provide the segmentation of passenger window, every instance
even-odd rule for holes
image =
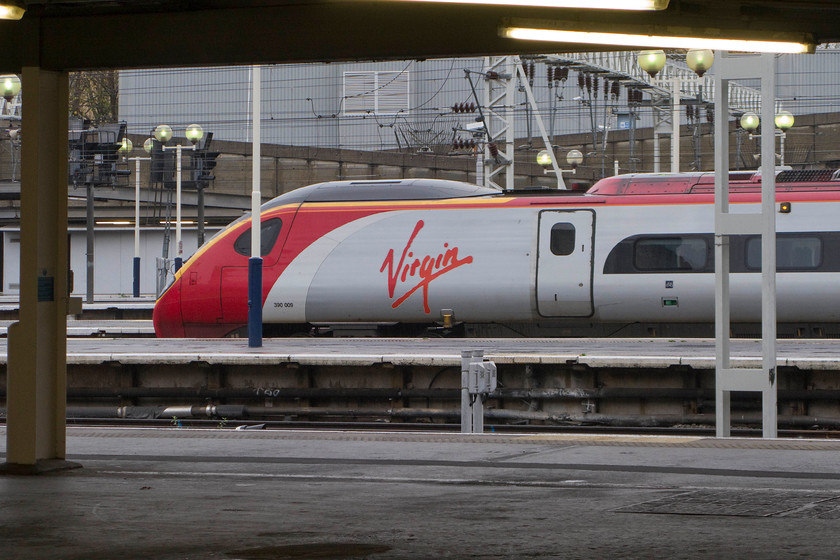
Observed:
[[[777,270],[794,271],[803,271],[819,269],[822,262],[822,241],[819,237],[785,236],[778,236],[776,241],[777,261]],[[751,270],[761,270],[761,237],[750,237],[746,243],[746,267]]]
[[[278,218],[272,218],[261,223],[260,255],[264,256],[270,253],[276,242],[282,227],[282,221]],[[251,229],[249,228],[238,237],[234,243],[234,250],[240,255],[251,257]]]
[[[645,238],[637,240],[634,246],[634,265],[636,269],[643,271],[703,271],[706,267],[708,248],[705,240],[701,238],[687,238],[675,237],[673,238]]]
[[[569,255],[574,252],[575,246],[575,229],[572,223],[557,223],[552,226],[550,237],[550,249],[553,254],[559,256],[564,256]]]

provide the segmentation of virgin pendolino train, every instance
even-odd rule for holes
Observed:
[[[261,209],[261,254],[263,258],[263,317],[266,336],[362,324],[404,328],[479,325],[532,333],[534,327],[565,326],[567,335],[579,333],[574,326],[645,324],[714,324],[713,173],[619,175],[601,180],[585,193],[506,192],[455,181],[423,179],[325,182],[294,190],[265,203]],[[777,313],[780,324],[840,326],[840,171],[787,171],[777,174],[777,199],[788,211],[777,214]],[[246,215],[226,227],[188,259],[156,303],[153,324],[159,337],[221,337],[240,332],[247,323],[247,282],[251,219]],[[731,237],[731,311],[733,323],[760,322],[760,238],[751,234]],[[731,212],[757,212],[760,201],[760,176],[743,172],[730,174]]]

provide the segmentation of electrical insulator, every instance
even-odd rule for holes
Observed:
[[[547,66],[547,80],[548,86],[549,88],[553,87],[553,84],[555,80],[554,76],[555,72],[555,68],[551,66]]]
[[[560,80],[565,82],[568,79],[569,75],[569,68],[567,67],[562,67],[564,68],[559,68],[555,70],[555,75],[556,79],[560,79]]]
[[[583,91],[583,90],[585,86],[585,76],[582,72],[578,72],[578,85],[580,90]]]
[[[596,99],[597,98],[599,93],[599,84],[600,80],[597,76],[593,76],[592,83],[593,81],[593,95]]]
[[[585,80],[586,90],[591,93],[592,87],[592,78],[590,74],[586,74],[585,76]]]
[[[620,96],[620,82],[615,80],[612,84],[612,93],[613,99],[617,100]]]
[[[491,142],[487,144],[487,146],[488,150],[493,158],[497,158],[499,154],[499,150],[497,145],[493,142]]]
[[[707,122],[712,123],[714,123],[714,108],[708,105],[706,107],[706,118]]]
[[[499,73],[495,71],[488,71],[485,75],[486,79],[489,80],[498,80],[500,77]]]

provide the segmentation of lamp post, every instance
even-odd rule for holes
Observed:
[[[786,132],[794,125],[794,117],[789,111],[781,111],[775,116],[774,123],[780,132],[778,134],[780,138],[780,165],[784,166],[785,150],[785,144]]]
[[[128,138],[124,138],[121,146],[119,150],[127,160],[135,162],[135,209],[134,232],[133,286],[133,297],[140,297],[140,265],[141,261],[140,252],[140,161],[144,160],[149,161],[151,157],[136,157],[130,158],[126,156],[133,150],[133,143]],[[150,155],[152,148],[152,139],[150,138],[144,142],[143,148],[146,153]]]
[[[775,129],[774,130],[774,135],[780,137],[780,165],[784,166],[784,147],[786,132],[793,126],[795,119],[793,115],[787,111],[780,111],[774,118]],[[762,135],[756,132],[760,125],[760,118],[755,112],[748,112],[741,115],[740,122],[741,127],[749,133],[751,138],[759,137]]]
[[[166,143],[172,138],[173,134],[171,127],[167,125],[158,125],[154,131],[154,136],[162,145],[163,151],[176,149],[176,255],[174,259],[174,270],[177,272],[181,267],[183,263],[183,245],[181,232],[182,226],[181,206],[182,176],[182,151],[184,148],[180,143],[173,147],[166,146]],[[194,124],[187,127],[186,134],[187,139],[191,142],[192,146],[186,148],[195,150],[196,144],[203,136],[203,129],[198,125]]]
[[[689,118],[690,129],[692,129],[692,135],[694,147],[694,164],[697,170],[702,170],[702,156],[700,148],[701,119],[700,114],[700,109],[704,105],[703,96],[703,81],[699,81],[698,85],[694,108],[693,119],[693,127],[691,118]],[[709,70],[714,62],[714,55],[713,51],[706,49],[690,49],[686,55],[686,64],[700,79]]]
[[[555,173],[576,173],[577,166],[583,162],[583,155],[579,150],[575,149],[569,151],[566,156],[566,162],[570,165],[570,169],[553,168],[554,154],[548,149],[539,151],[536,157],[536,161],[544,170],[544,174]]]
[[[16,183],[17,155],[17,151],[21,143],[20,129],[11,128],[8,132],[11,144],[12,167],[11,176],[11,181]]]
[[[671,81],[672,112],[671,153],[671,170],[674,174],[679,172],[679,153],[680,131],[679,127],[680,123],[679,115],[680,99],[680,85],[678,77],[674,77]],[[666,56],[663,50],[649,50],[640,52],[637,58],[637,62],[642,69],[650,75],[653,80],[664,67],[666,62]]]
[[[680,78],[676,76],[671,79],[672,114],[671,151],[671,170],[674,174],[679,172],[680,142],[680,107],[681,87]],[[654,79],[659,72],[664,68],[667,58],[663,50],[646,50],[639,53],[637,59],[638,65]],[[686,53],[686,64],[701,78],[714,62],[714,55],[712,51],[704,49],[692,49]],[[658,137],[655,135],[655,153],[658,154]],[[658,158],[655,154],[656,161],[655,167],[658,171]]]

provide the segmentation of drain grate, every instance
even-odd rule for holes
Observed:
[[[753,517],[774,517],[840,520],[840,495],[837,494],[758,490],[698,490],[676,494],[614,510],[621,513],[632,513]]]

